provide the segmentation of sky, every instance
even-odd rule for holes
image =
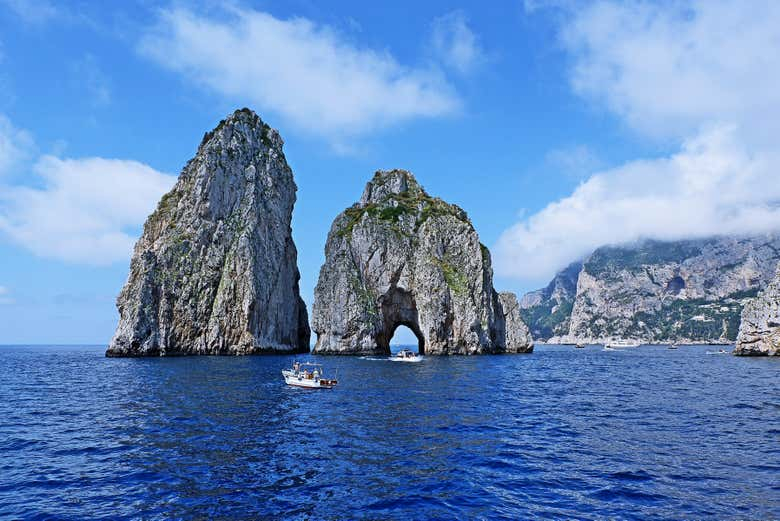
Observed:
[[[780,229],[780,146],[780,2],[753,0],[582,2],[555,0],[476,2],[313,2],[306,0],[243,2],[63,2],[0,0],[0,343],[108,343],[116,324],[115,298],[126,279],[131,251],[144,221],[208,131],[236,108],[248,106],[281,133],[298,188],[292,231],[298,249],[302,296],[310,307],[330,223],[339,212],[356,201],[376,169],[404,168],[412,171],[429,192],[464,208],[493,255],[496,289],[523,293],[545,285],[556,271],[599,246],[648,238],[671,240],[721,234],[756,234]]]

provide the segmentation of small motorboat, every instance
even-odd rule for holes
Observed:
[[[678,349],[678,345],[676,343],[673,343],[667,347],[669,348],[667,349],[674,350]]]
[[[283,376],[287,385],[313,389],[331,389],[337,385],[338,381],[334,378],[325,378],[322,365],[313,363],[300,363],[295,361],[291,369],[282,370]]]
[[[605,344],[605,349],[613,349],[630,348],[639,347],[640,345],[639,343],[634,341],[628,340],[614,340],[616,341],[609,342]]]
[[[408,349],[403,349],[399,351],[389,359],[393,361],[404,362],[418,362],[422,361],[423,357],[419,354],[415,353]]]
[[[585,345],[581,343],[577,343],[575,346],[576,349],[581,349],[585,348]]]

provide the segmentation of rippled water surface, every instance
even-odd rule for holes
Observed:
[[[105,359],[102,347],[0,347],[0,518],[204,518],[369,519],[669,518],[780,519],[780,359],[749,359],[707,354],[711,347],[646,347],[608,353],[597,347],[538,346],[534,355],[432,358],[415,365],[354,358],[319,358],[342,382],[334,391],[310,391],[285,386],[279,371],[292,364],[293,357]]]

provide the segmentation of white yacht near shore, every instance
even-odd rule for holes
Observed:
[[[639,347],[641,344],[638,342],[631,340],[619,339],[621,340],[615,340],[605,343],[604,347],[608,349],[613,349],[630,348]]]

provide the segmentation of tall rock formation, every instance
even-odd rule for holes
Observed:
[[[481,243],[466,213],[458,207],[428,195],[409,172],[401,170],[378,171],[366,186],[360,201],[337,216],[328,235],[324,262],[315,292],[312,323],[318,339],[313,352],[325,354],[388,354],[390,341],[398,325],[408,326],[417,337],[421,352],[440,355],[515,352],[528,352],[533,348],[525,327],[511,309],[508,322],[500,297],[493,288],[490,252]]]
[[[174,188],[162,198],[157,208],[146,221],[142,235],[135,247],[128,279],[117,300],[120,320],[107,352],[107,356],[151,356],[197,354],[249,354],[269,352],[307,352],[310,335],[305,304],[299,296],[297,254],[291,235],[291,216],[296,197],[296,186],[282,150],[283,142],[280,136],[248,108],[237,111],[204,136],[195,157],[185,165]]]
[[[741,315],[741,321],[734,354],[745,356],[780,356],[780,268],[775,276],[759,296],[746,304]]]
[[[511,353],[523,353],[532,351],[533,347],[531,332],[523,320],[520,311],[520,306],[517,298],[515,294],[510,292],[500,292],[498,295],[505,321],[505,328],[506,332],[505,343],[505,351]]]
[[[523,315],[536,338],[546,338],[553,342],[600,342],[621,338],[632,339],[647,343],[688,342],[730,343],[736,339],[742,307],[770,281],[780,258],[780,238],[777,234],[752,237],[721,237],[697,240],[665,242],[648,240],[635,244],[599,248],[585,259],[577,275],[576,294],[569,304],[566,290],[558,292],[560,302],[536,291],[522,300],[534,304],[523,309]],[[569,275],[559,274],[559,278],[569,279]]]

